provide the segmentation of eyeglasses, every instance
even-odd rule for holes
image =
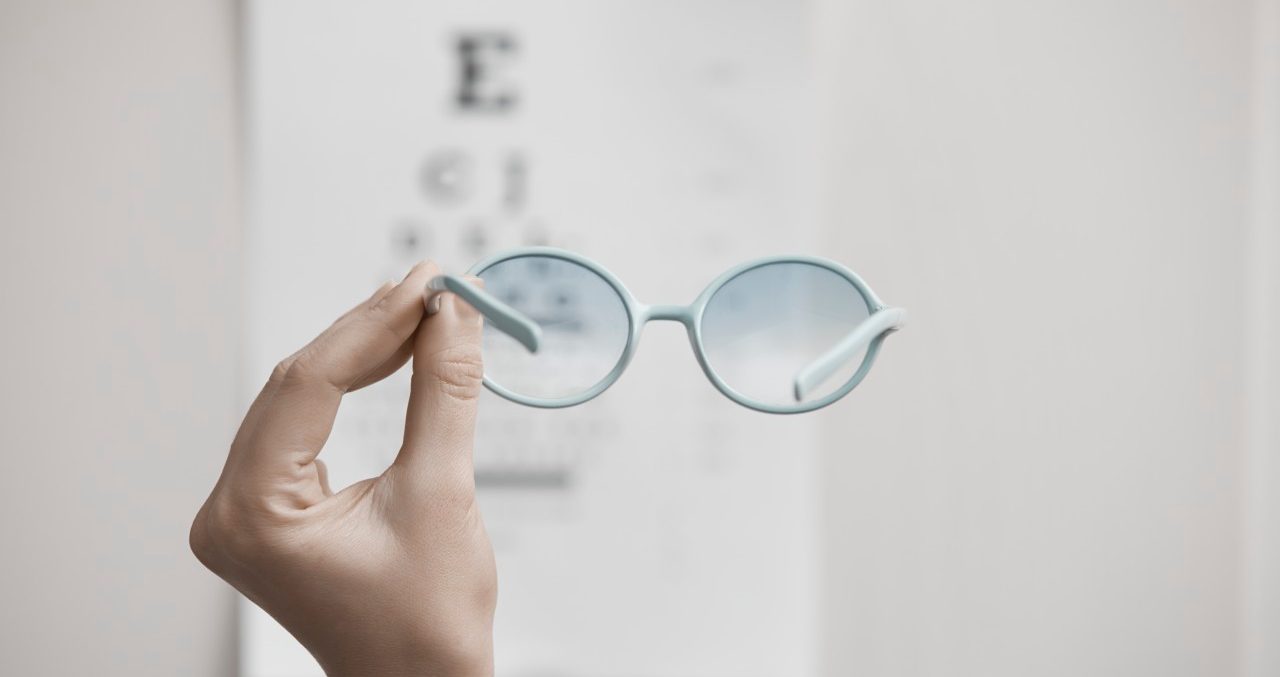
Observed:
[[[483,280],[483,288],[455,275],[440,275],[428,283],[426,293],[451,291],[475,307],[485,318],[483,353],[486,386],[498,395],[524,405],[548,408],[575,406],[598,396],[618,379],[634,355],[643,326],[650,321],[674,321],[684,324],[697,360],[714,386],[733,401],[761,412],[786,414],[813,411],[846,396],[868,373],[886,336],[905,325],[905,309],[885,307],[858,275],[834,262],[814,257],[788,256],[765,258],[741,264],[718,277],[689,306],[640,304],[611,272],[585,257],[556,248],[534,247],[507,251],[477,263],[468,273]]]

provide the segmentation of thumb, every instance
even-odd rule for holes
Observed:
[[[482,317],[475,309],[451,293],[436,294],[439,311],[423,316],[414,340],[411,391],[406,419],[404,443],[395,463],[407,480],[419,486],[445,484],[451,487],[474,491],[472,456],[477,406],[483,378],[481,350]]]

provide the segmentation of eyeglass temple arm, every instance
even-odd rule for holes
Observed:
[[[476,285],[459,276],[446,274],[434,277],[427,285],[424,298],[428,300],[436,293],[445,291],[453,293],[471,305],[485,317],[493,327],[512,337],[531,352],[537,353],[541,337],[541,327],[526,315],[506,304]]]
[[[871,315],[847,335],[835,346],[798,372],[794,379],[794,398],[799,402],[851,360],[859,356],[875,338],[887,332],[895,331],[905,326],[907,314],[904,308],[884,308]]]

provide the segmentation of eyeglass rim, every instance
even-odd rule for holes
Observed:
[[[540,398],[517,393],[497,383],[485,373],[482,383],[492,392],[506,399],[528,406],[551,409],[575,406],[594,399],[617,382],[636,353],[642,328],[648,321],[659,320],[677,321],[685,326],[695,357],[704,374],[716,389],[735,403],[753,410],[773,414],[796,414],[814,411],[840,400],[860,384],[871,368],[888,333],[883,333],[869,341],[861,365],[845,383],[823,397],[793,405],[780,405],[759,401],[738,392],[717,375],[707,359],[702,339],[702,317],[709,302],[722,287],[743,274],[764,266],[788,263],[807,264],[836,273],[849,282],[862,297],[870,315],[886,307],[866,283],[849,268],[835,261],[815,256],[785,254],[752,259],[732,267],[711,281],[689,305],[650,305],[639,302],[620,279],[598,262],[580,254],[555,247],[538,246],[509,249],[486,257],[473,265],[466,274],[482,277],[483,272],[496,265],[520,258],[544,257],[562,260],[582,266],[601,277],[621,299],[628,320],[628,332],[624,348],[615,365],[600,381],[581,393],[559,398]]]

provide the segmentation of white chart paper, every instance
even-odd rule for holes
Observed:
[[[397,278],[422,256],[458,273],[486,254],[525,244],[551,244],[584,253],[613,270],[643,303],[689,303],[716,275],[745,258],[814,250],[807,4],[790,0],[576,0],[364,2],[253,0],[248,4],[246,53],[250,177],[249,306],[246,382],[256,388],[274,365],[386,279]],[[628,373],[604,395],[580,407],[551,411],[526,408],[486,393],[481,404],[476,462],[479,498],[499,562],[500,596],[496,625],[497,674],[503,677],[792,677],[813,674],[816,646],[815,425],[811,419],[753,413],[720,396],[698,369],[681,326],[650,324]],[[335,488],[382,472],[400,444],[408,383],[404,373],[347,398],[325,452]],[[250,677],[320,675],[308,653],[257,607],[242,602],[242,673]]]

